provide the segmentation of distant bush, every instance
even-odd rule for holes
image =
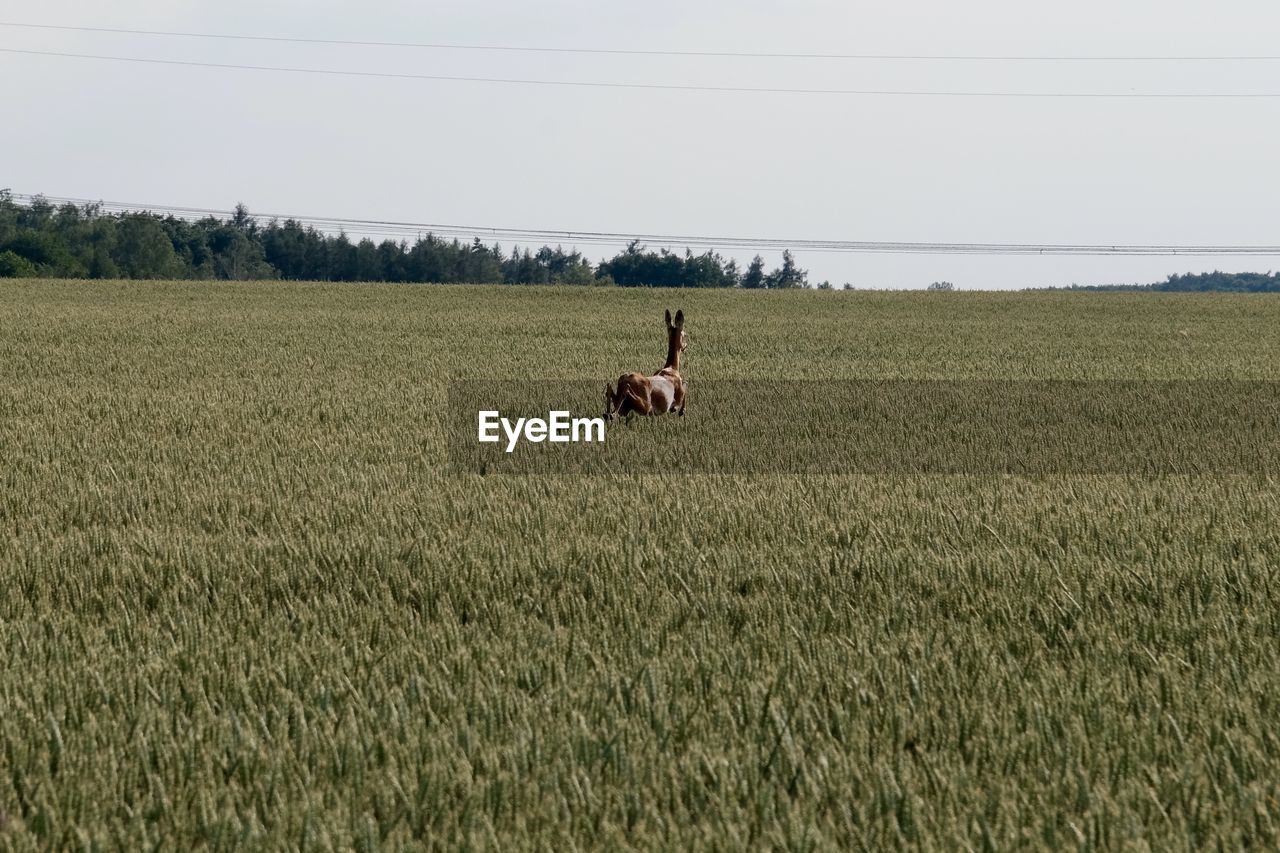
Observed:
[[[7,250],[0,253],[0,278],[33,277],[38,276],[37,267],[28,260],[12,251]]]
[[[1113,292],[1118,291],[1186,292],[1280,292],[1280,273],[1229,273],[1216,271],[1207,273],[1169,275],[1165,282],[1146,284],[1073,285],[1068,290]]]

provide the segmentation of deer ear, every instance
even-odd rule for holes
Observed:
[[[679,309],[676,314],[674,326],[678,329],[683,327],[684,320],[683,311]]]
[[[671,314],[668,308],[665,312],[665,322],[667,327],[672,327],[672,321]]]

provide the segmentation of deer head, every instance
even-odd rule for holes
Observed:
[[[669,345],[669,362],[675,354],[686,350],[688,342],[684,330],[684,316],[682,310],[677,310],[674,321],[668,308],[665,313],[665,324],[667,329]]]

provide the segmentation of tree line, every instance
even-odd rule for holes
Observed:
[[[780,267],[767,271],[760,255],[744,270],[712,250],[702,254],[653,251],[635,241],[611,258],[594,264],[579,252],[543,246],[535,250],[445,239],[429,233],[413,241],[353,239],[344,233],[330,235],[291,219],[261,223],[240,204],[226,220],[211,216],[194,221],[151,212],[105,212],[97,204],[53,204],[41,198],[20,205],[7,193],[0,192],[0,277],[28,277],[245,280],[262,279],[444,283],[550,284],[695,287],[798,288],[808,286],[807,274],[786,251]]]
[[[1151,284],[1121,284],[1088,286],[1074,285],[1066,289],[1092,291],[1219,292],[1280,292],[1280,273],[1233,273],[1214,271],[1206,273],[1171,274],[1165,281]]]

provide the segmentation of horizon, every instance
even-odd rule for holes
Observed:
[[[255,210],[316,210],[330,215],[542,229],[679,234],[758,234],[790,239],[920,242],[1136,244],[1267,244],[1272,201],[1266,186],[1280,115],[1269,96],[1280,84],[1263,20],[1275,9],[1251,0],[1192,10],[1139,1],[1120,10],[1096,0],[1066,12],[1034,16],[1007,0],[962,10],[923,0],[890,9],[850,9],[839,3],[805,2],[790,9],[783,28],[764,6],[660,4],[638,17],[628,10],[582,9],[574,4],[449,6],[446,14],[425,14],[414,3],[390,2],[352,23],[339,6],[288,2],[268,9],[242,2],[155,10],[133,0],[106,8],[76,0],[55,0],[21,23],[287,38],[514,45],[537,50],[613,49],[950,55],[927,60],[603,55],[262,42],[0,26],[0,48],[126,58],[115,61],[5,53],[2,91],[16,114],[42,115],[40,126],[1,142],[6,162],[23,165],[19,191],[214,207],[233,197]],[[1220,269],[1221,259],[855,255],[810,250],[795,255],[813,280],[878,289],[913,289],[946,279],[961,289],[1003,289],[1162,280],[1170,274]],[[644,85],[853,88],[892,91],[1010,92],[1017,97],[865,96],[586,87]],[[396,74],[577,81],[573,86],[347,77],[342,74]],[[251,65],[260,70],[162,66],[137,61]],[[1228,265],[1227,273],[1261,268],[1260,258]],[[266,67],[318,69],[326,75],[264,71]],[[754,251],[725,252],[745,266]],[[1040,97],[1077,92],[1106,97]]]
[[[565,252],[564,241],[503,241],[495,238],[485,241],[479,235],[469,238],[447,231],[439,232],[424,224],[412,239],[402,231],[395,236],[359,230],[380,226],[404,226],[408,224],[328,217],[307,217],[277,213],[256,214],[240,201],[231,209],[187,208],[165,205],[145,205],[34,194],[16,194],[7,188],[0,188],[0,198],[23,208],[39,203],[58,209],[68,205],[91,215],[113,217],[136,214],[193,223],[209,220],[228,225],[243,215],[259,229],[294,223],[327,239],[343,237],[353,246],[394,244],[402,253],[429,238],[459,246],[480,244],[512,258],[544,249]],[[1272,269],[1235,271],[1217,268],[1203,271],[1173,272],[1156,281],[1114,282],[997,288],[977,286],[958,287],[948,279],[940,279],[923,288],[862,286],[856,283],[811,279],[800,289],[906,292],[923,289],[964,290],[975,292],[1014,292],[1060,290],[1153,290],[1180,277],[1191,278],[1214,275],[1272,277]],[[673,241],[653,241],[635,237],[632,242],[643,252],[662,252],[687,257],[733,258],[735,253],[726,249],[702,246],[696,252],[692,246]],[[327,281],[356,283],[489,284],[530,284],[495,280],[459,281],[421,281],[391,278],[321,279],[298,279],[276,268],[274,277],[295,281]],[[581,257],[598,275],[602,266],[621,255],[626,249],[611,255],[603,254],[593,259],[592,252],[569,241],[568,254]],[[685,288],[663,284],[643,285],[629,284],[625,286]],[[355,229],[354,234],[333,223],[345,223]],[[99,275],[89,275],[85,280],[105,278]],[[610,280],[591,284],[614,284]],[[955,256],[948,251],[934,253]],[[812,273],[801,265],[801,272]]]

